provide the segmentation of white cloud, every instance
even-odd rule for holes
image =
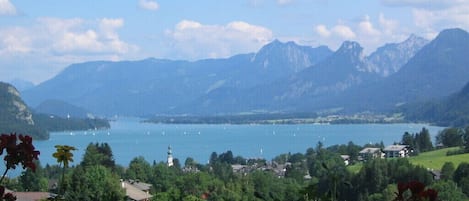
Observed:
[[[18,54],[27,53],[31,52],[31,39],[26,32],[28,32],[24,29],[19,27],[14,27],[16,28],[11,28],[3,30],[0,31],[0,37],[1,35],[0,44],[0,56],[2,56],[8,54]]]
[[[332,33],[333,33],[338,36],[342,38],[348,40],[353,39],[357,36],[356,35],[352,30],[351,28],[345,25],[337,25],[332,28]]]
[[[39,30],[43,29],[42,35],[39,35],[38,41],[44,40],[52,45],[44,47],[58,54],[125,54],[136,47],[120,40],[117,30],[124,25],[124,21],[121,19],[115,19],[105,18],[94,21],[85,21],[77,18],[71,19],[47,18],[38,18],[39,26],[35,28]]]
[[[379,23],[382,30],[384,34],[391,35],[393,34],[398,27],[399,26],[399,22],[395,20],[389,19],[386,18],[383,13],[380,13],[379,16]]]
[[[440,30],[447,28],[459,27],[465,29],[469,29],[469,1],[465,0],[391,0],[381,0],[382,4],[387,6],[408,7],[412,9],[413,19],[417,32],[431,38],[435,36]]]
[[[338,21],[338,23],[330,28],[322,24],[315,26],[314,32],[318,39],[317,44],[327,44],[331,49],[336,49],[346,40],[352,40],[360,43],[364,48],[365,54],[369,54],[377,48],[386,43],[395,42],[401,42],[411,34],[409,33],[401,33],[396,31],[399,25],[398,21],[385,17],[382,13],[373,20],[370,16],[366,15],[360,20],[356,21]]]
[[[371,37],[375,37],[381,35],[381,32],[374,28],[373,24],[371,23],[370,18],[367,14],[364,19],[365,20],[360,21],[358,25],[358,30],[360,33],[360,34]]]
[[[225,25],[205,25],[195,21],[184,20],[175,25],[174,29],[166,31],[166,35],[170,40],[170,49],[174,50],[171,54],[180,58],[187,58],[196,59],[209,57],[214,58],[230,56],[234,54],[257,51],[258,48],[272,40],[272,31],[264,27],[253,25],[240,21],[231,22]]]
[[[159,9],[160,6],[159,5],[156,1],[148,0],[139,0],[139,7],[143,9],[150,10],[154,11]]]
[[[315,27],[315,32],[320,36],[326,38],[330,37],[334,37],[339,39],[348,40],[352,39],[356,37],[356,35],[353,30],[349,27],[345,25],[339,24],[340,25],[336,25],[330,29],[329,29],[324,25],[320,24]]]
[[[124,26],[124,19],[116,19],[106,18],[95,20],[85,20],[78,18],[67,19],[53,18],[38,18],[34,24],[29,26],[20,26],[0,28],[0,70],[6,69],[10,76],[14,76],[19,77],[24,76],[36,83],[48,78],[56,73],[66,66],[72,63],[94,60],[119,60],[123,58],[127,59],[138,52],[138,47],[122,40],[119,36],[118,29]],[[20,65],[24,72],[35,72],[37,75],[17,75],[19,71],[15,73],[9,71],[10,67],[19,68]]]
[[[321,25],[316,26],[315,29],[316,33],[320,34],[319,35],[319,36],[323,37],[327,37],[326,38],[330,36],[331,34],[331,33],[327,28],[326,26],[321,24]]]
[[[8,0],[0,0],[0,16],[3,15],[16,15],[17,13],[17,11],[14,5]]]

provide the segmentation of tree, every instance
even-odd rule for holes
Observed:
[[[66,168],[68,168],[70,162],[73,162],[73,155],[72,151],[76,150],[76,148],[72,146],[64,145],[55,145],[56,151],[57,152],[53,153],[53,157],[57,159],[57,161],[59,164],[59,166],[62,165],[62,172],[61,181],[58,187],[58,197],[61,197],[65,191],[65,172]]]
[[[465,162],[459,164],[458,168],[455,171],[453,177],[454,180],[467,196],[469,196],[469,163]]]
[[[75,201],[91,201],[95,200],[108,201],[117,201],[124,200],[125,194],[123,190],[120,185],[120,179],[108,169],[101,165],[93,165],[95,166],[81,167],[77,167],[73,172],[72,176],[71,185],[67,189],[65,196],[66,200]]]
[[[441,179],[448,180],[452,180],[455,169],[455,167],[453,163],[451,162],[445,162],[441,169]]]
[[[429,151],[433,149],[433,145],[432,144],[430,135],[429,130],[424,127],[422,129],[418,135],[416,135],[415,142],[420,152],[424,152]]]
[[[465,128],[464,132],[463,141],[464,139],[465,152],[468,153],[469,153],[469,126]]]
[[[144,182],[148,182],[150,180],[151,176],[151,167],[149,163],[145,160],[143,156],[141,156],[134,158],[130,163],[128,168],[126,171],[126,176],[128,179],[132,179],[139,180]]]
[[[107,143],[95,144],[91,143],[87,146],[85,154],[81,163],[81,165],[85,166],[102,165],[108,168],[114,169],[115,165],[115,160],[114,162],[112,151],[110,147]]]
[[[429,187],[434,189],[438,192],[438,196],[440,200],[449,201],[457,201],[468,200],[468,197],[460,190],[462,189],[458,187],[456,183],[451,180],[438,180]]]
[[[219,161],[224,163],[233,164],[234,158],[232,151],[231,152],[230,150],[226,152],[219,155],[218,160]]]
[[[46,178],[44,176],[43,169],[40,164],[38,160],[36,163],[36,171],[33,172],[32,170],[28,169],[21,174],[19,178],[19,183],[23,191],[48,191],[48,182]]]
[[[401,144],[406,145],[408,145],[414,148],[415,148],[414,137],[413,135],[408,132],[405,132],[402,137]]]
[[[441,143],[445,146],[450,147],[458,146],[462,146],[463,144],[462,134],[460,129],[458,128],[447,128],[442,131],[436,136],[436,140],[438,144]]]

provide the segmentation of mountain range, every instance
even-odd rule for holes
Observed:
[[[32,113],[29,109],[27,105],[23,102],[17,89],[11,85],[7,83],[0,82],[0,133],[5,134],[9,134],[13,132],[20,134],[29,134],[40,139],[47,138],[48,134],[44,129],[37,127]]]
[[[0,82],[0,133],[3,134],[17,133],[18,134],[29,135],[36,139],[49,139],[49,132],[60,131],[82,130],[104,128],[110,128],[109,121],[95,118],[69,118],[71,117],[62,118],[58,116],[54,116],[49,114],[41,114],[32,112],[22,99],[18,90],[13,86],[7,83]]]
[[[397,107],[407,103],[443,98],[461,89],[469,80],[469,57],[466,56],[469,51],[469,34],[464,30],[456,28],[442,31],[432,42],[413,35],[400,43],[386,44],[367,56],[363,53],[363,49],[357,42],[345,41],[338,50],[334,52],[324,46],[314,48],[276,40],[264,46],[256,53],[242,54],[222,59],[209,59],[194,61],[156,59],[152,58],[138,61],[123,61],[119,62],[103,61],[88,62],[71,65],[53,78],[23,92],[23,97],[29,105],[35,107],[44,102],[54,105],[50,100],[60,100],[99,115],[151,116],[156,115],[212,115],[254,113],[325,112],[360,112],[365,111],[388,112],[394,111]]]
[[[432,122],[438,125],[448,127],[463,127],[469,125],[469,81],[464,88],[456,93],[450,96],[440,100],[435,100],[410,104],[403,107],[402,110],[406,115],[407,119],[414,121]]]

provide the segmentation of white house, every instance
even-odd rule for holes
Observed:
[[[383,150],[386,158],[399,158],[408,157],[409,155],[409,146],[407,145],[389,145]]]
[[[377,158],[382,158],[384,157],[384,153],[382,152],[380,148],[368,147],[366,148],[365,148],[359,152],[358,159],[359,160],[361,161],[366,160]]]

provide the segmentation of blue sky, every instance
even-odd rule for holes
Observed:
[[[264,45],[275,39],[283,41],[294,41],[299,44],[313,46],[326,45],[335,51],[344,40],[358,41],[364,48],[367,55],[386,43],[399,42],[404,40],[413,33],[431,40],[443,29],[457,27],[469,30],[469,1],[465,0],[236,0],[203,0],[191,1],[169,0],[123,0],[113,1],[69,0],[65,1],[49,0],[36,1],[24,0],[0,0],[0,81],[10,81],[17,78],[39,83],[54,76],[70,64],[94,60],[137,60],[150,57],[161,58],[195,60],[205,58],[222,58],[241,53],[255,52]]]

